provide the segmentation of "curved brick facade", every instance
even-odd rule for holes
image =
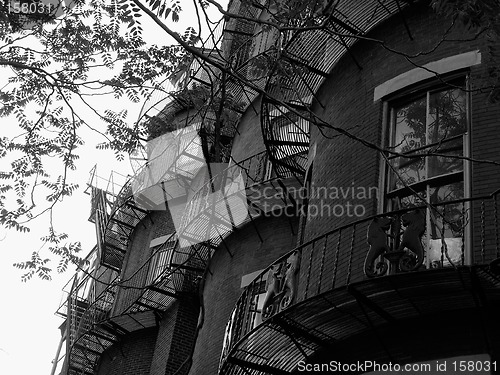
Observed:
[[[203,327],[200,331],[196,345],[196,349],[190,374],[216,374],[218,368],[225,330],[227,322],[235,305],[243,290],[241,286],[243,276],[247,275],[265,268],[276,259],[294,247],[296,243],[297,219],[282,217],[264,217],[256,220],[255,224],[263,241],[261,242],[254,226],[250,223],[229,236],[222,245],[218,248],[210,262],[205,279],[203,292],[204,308],[205,309]]]
[[[374,101],[374,91],[376,87],[391,79],[420,66],[452,56],[479,50],[484,63],[470,67],[470,83],[472,88],[484,86],[488,80],[486,62],[488,51],[484,38],[475,39],[457,23],[445,37],[451,41],[439,43],[441,38],[451,26],[451,21],[440,17],[426,8],[421,7],[405,16],[414,40],[410,39],[400,18],[394,17],[366,36],[375,40],[384,40],[386,48],[378,43],[359,41],[350,51],[361,67],[357,66],[350,55],[346,54],[333,69],[317,94],[318,100],[314,108],[316,113],[333,127],[349,130],[354,136],[378,146],[382,145],[383,100]],[[324,130],[322,135],[316,127],[311,128],[311,145],[316,149],[312,172],[312,184],[317,196],[311,198],[310,205],[317,207],[305,225],[305,241],[309,240],[340,226],[378,213],[378,204],[383,194],[379,185],[381,159],[379,153],[356,140],[341,136],[333,130]],[[475,158],[500,161],[500,157],[493,147],[485,146],[488,138],[491,146],[498,137],[498,132],[494,129],[496,120],[500,114],[500,105],[487,103],[487,93],[473,92],[471,107],[471,153]],[[472,196],[491,193],[494,186],[498,186],[499,179],[494,166],[485,164],[472,166]],[[364,279],[362,266],[367,250],[367,244],[362,245],[354,255],[352,281]],[[435,45],[439,45],[436,49],[413,58],[411,63],[405,58],[432,49]],[[342,262],[349,262],[348,256],[341,260],[338,268],[342,269]]]
[[[243,160],[259,153],[265,150],[260,123],[260,111],[261,103],[259,98],[256,98],[248,107],[242,116],[238,125],[236,133],[233,142],[232,155],[231,155],[234,160],[239,161]]]

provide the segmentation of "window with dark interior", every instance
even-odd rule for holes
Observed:
[[[421,205],[426,214],[426,229],[423,239],[426,254],[425,267],[430,268],[463,264],[466,260],[465,248],[468,206],[462,200],[467,197],[468,175],[464,156],[468,156],[469,102],[466,76],[446,82],[439,81],[436,85],[412,91],[388,102],[388,151],[385,162],[385,208],[387,212]]]

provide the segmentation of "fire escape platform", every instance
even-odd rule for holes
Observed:
[[[229,194],[220,194],[190,217],[182,231],[182,238],[195,242],[202,242],[209,238],[212,250],[217,248],[224,239],[237,228],[243,226],[264,214],[269,213],[273,210],[289,207],[296,207],[299,203],[300,190],[303,184],[295,177],[281,178],[274,177],[268,180],[248,184],[243,189],[235,191]]]
[[[159,318],[159,314],[155,311],[150,309],[145,311],[129,313],[121,314],[117,316],[110,318],[106,324],[112,326],[115,331],[118,332],[122,331],[124,334],[147,328],[153,327],[157,325]]]
[[[500,324],[488,325],[494,321],[493,316],[483,316],[487,324],[481,328],[480,319],[470,319],[470,311],[487,307],[500,312],[500,277],[490,271],[488,266],[461,266],[456,268],[446,268],[388,276],[355,283],[328,291],[296,304],[267,319],[242,338],[231,350],[221,364],[220,374],[289,374],[296,371],[298,362],[320,360],[326,351],[324,362],[330,361],[338,353],[338,361],[344,360],[349,353],[355,353],[357,358],[373,359],[378,350],[381,358],[391,358],[392,363],[408,363],[411,359],[407,353],[397,348],[402,342],[388,343],[377,333],[389,328],[393,329],[392,335],[404,335],[403,331],[414,332],[418,335],[427,325],[450,318],[451,327],[442,326],[443,334],[451,329],[465,341],[469,340],[480,349],[488,346],[488,328],[493,336],[500,331]],[[481,333],[471,338],[471,332],[477,329]],[[458,321],[463,321],[463,328],[453,324]],[[377,347],[363,344],[367,339]],[[338,348],[336,352],[330,349]]]

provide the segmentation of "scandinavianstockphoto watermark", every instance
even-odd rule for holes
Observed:
[[[365,216],[367,211],[367,205],[373,198],[378,196],[378,187],[371,187],[357,186],[353,183],[349,186],[320,186],[312,185],[307,188],[303,187],[298,188],[290,187],[284,188],[280,186],[277,187],[267,186],[263,188],[255,188],[250,190],[249,194],[254,202],[260,202],[260,206],[266,216],[295,216],[300,215],[310,217],[342,217],[361,218]],[[288,202],[291,200],[299,204],[284,206],[283,202]]]
[[[432,371],[432,365],[428,363],[405,364],[381,363],[369,360],[363,361],[358,361],[350,363],[345,363],[333,360],[325,363],[307,363],[303,361],[298,362],[297,368],[298,372],[338,373],[350,373],[381,372],[385,372],[389,373],[393,372],[397,373],[402,372],[428,372]]]

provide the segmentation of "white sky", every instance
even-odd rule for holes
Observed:
[[[0,264],[0,299],[1,303],[0,316],[0,374],[19,375],[50,374],[52,358],[55,354],[60,337],[58,327],[64,320],[54,315],[62,298],[61,288],[72,275],[74,271],[58,274],[55,270],[58,261],[54,255],[51,264],[53,281],[43,281],[36,277],[26,283],[21,282],[21,276],[24,272],[13,267],[13,263],[28,260],[32,252],[41,246],[40,237],[47,234],[48,223],[46,217],[42,217],[30,226],[32,232],[22,234],[13,230],[0,229],[0,253],[2,257]],[[81,241],[84,256],[96,243],[94,225],[87,221],[90,211],[90,197],[84,193],[90,170],[98,162],[98,173],[103,177],[108,177],[111,170],[116,170],[126,174],[131,170],[128,160],[120,163],[115,160],[113,153],[95,150],[95,144],[99,141],[96,136],[89,133],[86,138],[87,142],[84,149],[80,150],[81,159],[77,164],[77,170],[71,181],[79,183],[80,187],[72,196],[57,206],[54,213],[55,227],[58,232],[67,232],[71,241]],[[5,123],[2,118],[2,127],[15,125]],[[0,170],[9,169],[0,163]],[[50,257],[50,253],[46,250],[43,255]]]
[[[47,220],[41,220],[31,227],[31,232],[26,234],[0,229],[0,307],[0,374],[17,375],[49,375],[60,338],[59,326],[64,320],[54,314],[60,304],[62,296],[61,289],[75,271],[69,271],[59,276],[55,270],[57,263],[52,261],[51,266],[54,270],[51,281],[43,281],[35,277],[26,283],[21,282],[22,271],[13,267],[13,263],[28,260],[32,252],[38,249],[41,244],[39,238],[47,233]],[[73,196],[58,206],[55,212],[56,230],[68,233],[71,240],[81,240],[85,255],[96,243],[94,225],[87,221],[90,210],[90,197],[83,193],[91,168],[98,162],[98,174],[106,178],[111,170],[117,170],[125,174],[131,171],[128,161],[117,163],[112,153],[95,150],[95,144],[103,141],[94,134],[89,133],[82,137],[86,140],[85,148],[79,153],[81,157],[77,164],[78,168],[71,182],[78,182],[80,187]],[[159,45],[168,41],[165,33],[156,26],[145,24],[146,17],[142,17],[146,40]],[[195,20],[186,9],[181,16],[181,21],[175,29],[183,30]],[[118,103],[111,99],[107,102],[100,98],[99,106],[117,111],[124,107],[123,102]],[[128,117],[130,122],[136,120],[142,103],[133,104],[128,101],[125,105],[132,114]],[[0,119],[2,135],[8,135],[15,127],[15,123],[7,119]],[[0,81],[4,80],[9,73],[8,68],[0,70]],[[9,170],[4,160],[0,159],[0,170]],[[213,20],[220,18],[217,13],[213,13]],[[227,0],[220,2],[226,7]],[[85,113],[77,110],[80,114]]]

